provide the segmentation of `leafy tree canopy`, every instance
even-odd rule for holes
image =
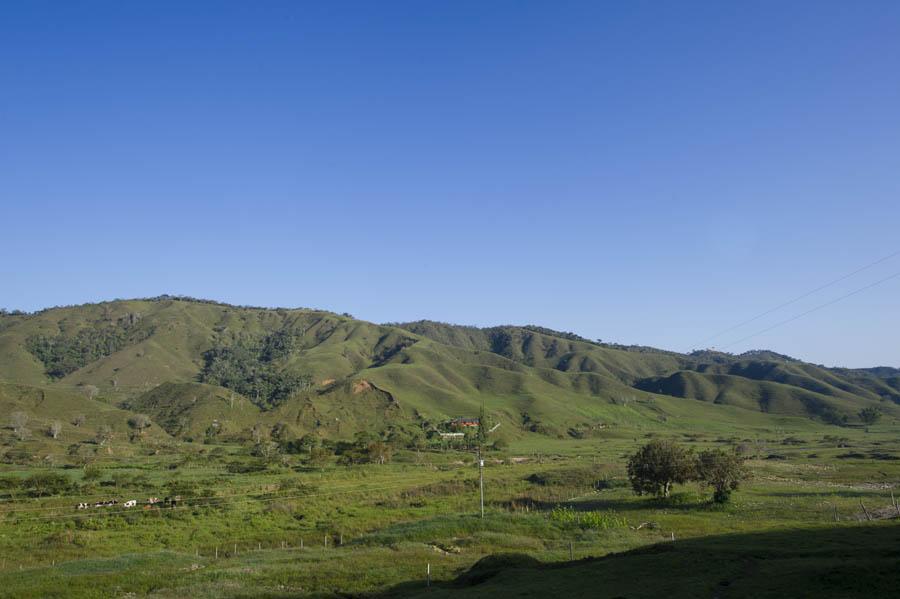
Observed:
[[[635,493],[639,495],[650,494],[660,497],[669,497],[672,484],[682,484],[694,477],[694,461],[690,452],[671,441],[654,440],[640,448],[630,459],[627,466],[628,476]]]

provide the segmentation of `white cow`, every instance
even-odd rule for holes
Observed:
[[[137,503],[137,500],[129,500],[125,502],[124,501],[123,507],[128,508],[135,507]]]

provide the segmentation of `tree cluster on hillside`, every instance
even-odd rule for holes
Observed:
[[[134,435],[132,437],[132,441],[136,438],[142,438],[145,429],[149,428],[152,424],[151,418],[144,414],[135,414],[129,418],[127,422],[129,427],[134,431]]]
[[[713,488],[713,501],[723,503],[728,501],[732,492],[738,488],[740,483],[748,477],[748,473],[743,464],[743,459],[739,454],[726,452],[718,449],[703,451],[697,454],[671,441],[654,440],[640,448],[629,460],[627,467],[628,476],[636,495],[650,494],[659,497],[669,497],[673,484],[683,484],[689,481],[697,481]]]
[[[353,442],[339,442],[335,448],[335,452],[338,456],[338,463],[344,465],[368,463],[384,464],[390,461],[395,450],[395,443],[384,435],[380,436],[361,431],[355,435]]]
[[[294,393],[311,387],[313,382],[311,376],[280,366],[281,362],[297,349],[297,337],[288,332],[279,331],[258,339],[239,339],[228,345],[218,346],[204,353],[205,364],[200,376],[203,382],[219,385],[240,393],[262,408],[270,409],[279,405]]]
[[[858,414],[860,420],[865,426],[866,433],[867,431],[868,433],[869,427],[877,423],[880,419],[882,415],[881,410],[873,406],[862,409]]]
[[[153,332],[152,327],[139,326],[140,318],[123,318],[116,322],[82,329],[73,335],[33,335],[26,340],[26,348],[44,364],[46,374],[53,378],[61,378],[89,364],[112,354],[126,347],[147,339]]]

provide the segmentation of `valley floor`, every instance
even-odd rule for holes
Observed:
[[[103,459],[101,478],[68,495],[34,499],[8,494],[0,504],[0,597],[265,597],[402,596],[545,597],[552,593],[572,597],[857,597],[888,596],[900,586],[900,530],[891,498],[900,479],[900,443],[895,431],[886,426],[870,434],[833,427],[800,431],[774,430],[750,443],[752,477],[724,507],[709,503],[709,490],[690,484],[664,502],[633,496],[625,478],[625,456],[646,439],[621,435],[574,441],[530,437],[503,453],[488,454],[485,472],[486,516],[478,517],[478,473],[471,454],[456,452],[402,452],[386,465],[310,467],[288,461],[259,472],[242,472],[234,466],[249,460],[238,447],[185,446],[169,453],[122,458],[113,455]],[[75,503],[104,497],[141,498],[173,492],[184,496],[177,509],[75,510]],[[77,478],[84,471],[61,464],[54,468],[4,466],[0,476],[17,477],[40,471],[58,471]],[[699,448],[740,441],[699,434],[680,434],[682,443]]]

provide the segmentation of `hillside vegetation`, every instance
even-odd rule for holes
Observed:
[[[682,354],[649,348],[606,344],[536,326],[465,327],[428,321],[379,325],[320,310],[251,308],[165,296],[50,309],[32,314],[0,315],[0,380],[24,388],[51,390],[48,401],[69,408],[87,399],[113,409],[145,413],[169,436],[199,438],[214,434],[235,434],[260,421],[322,436],[347,438],[361,430],[378,430],[393,426],[426,428],[454,416],[474,416],[484,402],[507,437],[536,432],[553,436],[578,435],[597,426],[659,424],[697,411],[684,402],[700,401],[709,418],[743,418],[739,412],[806,418],[833,425],[856,424],[858,411],[873,406],[893,418],[900,402],[900,371],[892,368],[828,369],[763,350],[736,356],[711,351]]]

